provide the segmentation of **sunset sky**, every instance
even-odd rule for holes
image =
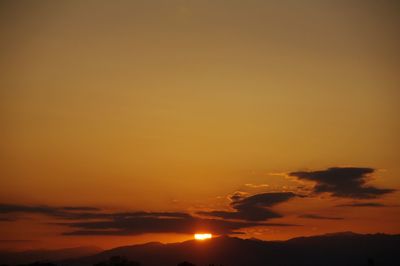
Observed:
[[[51,248],[96,245],[104,248],[151,241],[172,242],[191,239],[196,232],[233,235],[244,238],[279,239],[341,231],[400,233],[400,90],[400,4],[396,1],[333,1],[328,0],[244,1],[173,0],[169,1],[40,1],[0,1],[0,72],[0,249]]]

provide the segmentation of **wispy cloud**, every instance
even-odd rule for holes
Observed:
[[[354,203],[348,203],[344,204],[336,205],[336,207],[386,207],[388,206],[382,203],[374,202],[356,202]]]
[[[343,217],[339,217],[325,216],[314,214],[302,214],[304,215],[299,215],[300,218],[310,219],[325,220],[341,220],[345,219]]]
[[[270,186],[267,184],[256,184],[248,183],[244,185],[247,186],[245,187],[257,189],[262,188],[267,188]]]

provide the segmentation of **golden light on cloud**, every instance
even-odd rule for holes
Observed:
[[[203,240],[210,239],[212,238],[212,234],[208,233],[202,233],[200,234],[196,233],[195,235],[194,233],[194,238],[197,240]]]

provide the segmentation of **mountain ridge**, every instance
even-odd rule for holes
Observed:
[[[399,265],[400,261],[398,257],[400,253],[400,235],[379,234],[361,234],[350,232],[339,232],[322,235],[294,238],[283,241],[272,241],[245,239],[235,237],[223,236],[203,241],[189,240],[183,242],[164,244],[160,243],[149,245],[133,245],[106,250],[95,255],[71,261],[65,261],[63,265],[92,265],[99,262],[104,261],[113,256],[120,256],[140,262],[144,265],[154,266],[161,265],[173,266],[182,261],[188,261],[198,265],[220,264],[233,266],[286,265],[366,265],[368,260],[372,258],[379,265]]]
[[[370,234],[362,234],[351,232],[339,232],[320,235],[293,238],[285,241],[245,239],[235,237],[221,236],[211,239],[202,241],[194,240],[188,240],[183,242],[169,243],[152,242],[118,247],[79,257],[56,260],[50,260],[45,257],[41,260],[53,261],[60,266],[86,266],[109,260],[110,257],[119,256],[132,260],[141,262],[143,266],[174,266],[183,261],[188,261],[199,266],[212,264],[228,266],[252,266],[305,265],[322,265],[326,266],[347,265],[367,265],[368,260],[376,261],[376,265],[389,266],[400,265],[400,234],[393,235],[380,233]],[[0,260],[0,264],[5,262]]]

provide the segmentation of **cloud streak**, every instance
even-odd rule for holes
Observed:
[[[8,217],[3,217],[4,215],[27,214],[36,214],[51,217],[63,221],[50,224],[60,225],[72,229],[72,231],[65,232],[64,235],[135,235],[149,233],[177,233],[192,234],[199,231],[209,231],[215,234],[238,234],[240,229],[257,226],[292,226],[291,224],[269,223],[261,223],[253,221],[235,221],[220,219],[207,219],[196,217],[184,212],[147,212],[143,211],[129,212],[106,212],[98,208],[90,207],[56,207],[39,205],[35,206],[10,204],[0,204],[0,214],[5,221],[12,220]],[[12,219],[16,219],[14,215]]]
[[[301,218],[309,219],[326,220],[342,220],[345,218],[341,217],[337,217],[325,216],[314,214],[306,214],[298,216]]]
[[[2,219],[8,219],[15,220],[15,217],[4,217],[4,215],[27,214],[37,214],[49,216],[59,218],[65,219],[96,218],[100,218],[105,215],[97,212],[101,211],[101,209],[93,207],[83,206],[67,206],[57,207],[42,205],[29,205],[7,204],[0,204],[0,215],[2,215]]]
[[[386,207],[388,206],[382,203],[374,202],[355,202],[357,203],[352,203],[336,205],[336,207]]]
[[[263,224],[254,222],[232,221],[216,219],[204,219],[196,217],[174,218],[162,218],[156,216],[152,217],[141,217],[127,218],[125,217],[115,218],[105,221],[80,222],[74,223],[63,223],[62,225],[79,229],[74,231],[63,233],[66,235],[135,235],[149,233],[173,233],[192,234],[196,232],[211,232],[215,234],[235,234],[240,233],[238,230],[249,227],[260,226],[292,226],[288,224],[271,224],[265,223]]]

